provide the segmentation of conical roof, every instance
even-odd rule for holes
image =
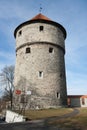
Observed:
[[[39,14],[35,16],[30,20],[41,20],[39,19],[43,20],[52,21],[52,20],[40,13]]]
[[[38,14],[31,19],[21,24],[16,28],[14,32],[14,36],[16,37],[16,34],[18,30],[19,29],[23,26],[25,26],[25,25],[34,23],[39,22],[50,24],[51,24],[58,27],[63,31],[65,39],[66,37],[66,31],[62,25],[54,21],[53,21],[49,18],[40,13]]]

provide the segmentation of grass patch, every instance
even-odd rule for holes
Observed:
[[[50,125],[55,126],[59,128],[66,128],[68,130],[87,130],[87,108],[78,108],[80,112],[79,114],[73,117],[69,118],[65,118],[61,119],[53,118],[53,120],[48,120],[48,123],[47,121],[48,125]],[[51,109],[35,110],[26,110],[25,112],[25,116],[29,119],[33,120],[46,118],[51,117],[56,117],[67,114],[68,113],[70,113],[74,110],[70,108],[59,108],[57,109]]]
[[[25,112],[25,116],[30,119],[32,120],[45,118],[50,117],[60,116],[68,113],[72,112],[72,109],[68,108],[59,108],[57,109],[50,109],[36,110],[26,110]]]
[[[68,118],[59,120],[55,120],[51,122],[48,123],[51,125],[55,125],[59,127],[68,128],[78,130],[87,130],[87,108],[80,108],[79,111],[80,109],[80,113],[77,115],[71,118]]]

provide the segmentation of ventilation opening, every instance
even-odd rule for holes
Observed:
[[[57,92],[57,98],[60,99],[60,94],[61,93]]]
[[[43,71],[39,71],[38,77],[41,78],[43,78]]]
[[[18,36],[21,36],[22,35],[22,31],[21,29],[18,33]]]
[[[53,53],[53,48],[49,48],[49,53]]]
[[[27,48],[26,49],[26,53],[31,53],[30,47],[29,47]]]
[[[39,29],[39,31],[43,31],[44,27],[42,26],[40,26]]]

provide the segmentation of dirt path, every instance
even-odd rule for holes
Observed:
[[[44,119],[44,124],[46,127],[49,126],[49,122],[51,122],[57,120],[63,119],[76,116],[78,113],[79,115],[79,110],[75,108],[76,109],[72,109],[74,110],[70,113],[60,116],[51,117]]]

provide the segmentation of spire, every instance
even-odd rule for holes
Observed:
[[[43,8],[42,7],[41,3],[40,6],[39,12],[41,13]]]

